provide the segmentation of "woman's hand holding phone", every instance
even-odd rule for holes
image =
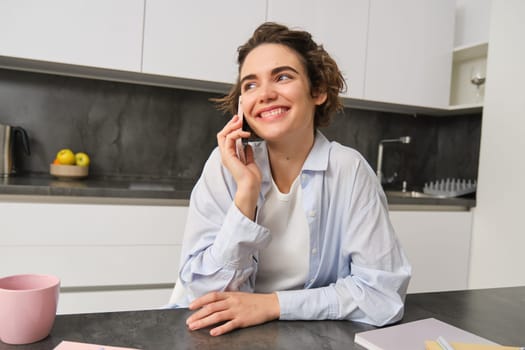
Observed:
[[[260,170],[254,161],[253,150],[250,145],[243,146],[242,139],[250,136],[250,132],[242,130],[242,121],[243,115],[241,101],[239,101],[239,113],[232,118],[217,135],[217,139],[223,165],[228,169],[234,178],[237,184],[237,191],[234,200],[235,204],[244,215],[253,220],[255,216],[256,205],[260,189],[262,177]],[[244,159],[239,158],[243,156],[238,153],[238,144],[241,143]]]

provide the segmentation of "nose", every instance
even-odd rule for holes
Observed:
[[[275,100],[277,96],[277,92],[274,88],[273,84],[269,83],[265,83],[260,86],[258,99],[259,103],[267,103],[267,102]]]

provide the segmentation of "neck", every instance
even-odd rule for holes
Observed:
[[[313,146],[315,137],[313,131],[309,137],[298,140],[290,139],[283,142],[275,143],[275,142],[267,144],[268,148],[268,153],[272,176],[275,183],[281,193],[288,193],[294,180],[297,178],[309,153]]]

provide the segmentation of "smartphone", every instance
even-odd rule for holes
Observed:
[[[244,117],[242,119],[242,130],[245,131],[249,131],[250,133],[250,137],[246,138],[243,138],[242,141],[245,145],[249,142],[256,141],[262,141],[262,139],[255,133],[254,133],[252,129]]]
[[[238,101],[238,105],[237,114],[242,121],[242,130],[250,132],[250,136],[247,138],[242,138],[237,140],[236,144],[237,154],[243,163],[246,163],[246,161],[244,149],[246,145],[250,142],[262,141],[262,138],[255,134],[247,122],[244,116],[242,105],[242,96],[240,96]]]
[[[262,141],[262,140],[259,136],[255,134],[249,125],[244,117],[242,119],[242,129],[243,131],[247,131],[251,133],[250,137],[246,138],[243,138],[242,141],[245,145],[249,142]]]
[[[243,138],[240,138],[236,140],[236,150],[238,158],[245,164],[246,164],[245,148],[245,143]],[[248,123],[245,122],[242,106],[242,98],[240,95],[238,102],[238,107],[237,114],[242,121],[242,128],[244,131],[244,125]]]

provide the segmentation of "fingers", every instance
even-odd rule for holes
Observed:
[[[189,327],[192,328],[191,325],[196,323],[201,320],[208,317],[213,314],[220,312],[228,308],[227,304],[223,299],[218,301],[214,301],[209,303],[205,305],[188,318],[186,322]]]
[[[254,154],[253,149],[250,144],[245,147],[245,152],[246,162],[247,164],[254,163]]]
[[[212,292],[194,300],[189,306],[190,311],[191,310],[199,309],[185,321],[190,330],[196,330],[215,324],[232,319],[229,311],[228,313],[229,306],[227,302],[228,294],[221,292]]]
[[[194,300],[189,306],[189,310],[194,310],[199,309],[187,319],[186,323],[191,330],[199,329],[223,321],[222,317],[226,316],[222,312],[229,308],[225,300],[227,297],[225,293],[217,292],[212,292]]]
[[[210,292],[196,299],[192,302],[190,303],[189,308],[191,310],[195,310],[200,308],[213,302],[220,300],[225,299],[225,293],[217,292]]]
[[[275,319],[279,318],[280,309],[276,293],[268,294],[247,293],[239,292],[213,292],[195,300],[190,306],[191,309],[195,309],[198,304],[203,306],[186,320],[189,330],[196,330],[218,324],[219,325],[211,330],[210,335],[215,336],[227,333],[238,328],[243,328],[263,323]]]
[[[207,315],[207,316],[198,319],[186,324],[190,330],[196,330],[208,327],[222,322],[232,320],[231,312],[228,310],[223,310],[221,311],[216,311]]]
[[[217,135],[217,142],[220,150],[222,163],[234,174],[234,168],[238,168],[241,164],[245,164],[243,159],[242,163],[237,153],[236,143],[243,137],[249,137],[250,133],[242,130],[242,120],[236,114],[224,127]]]
[[[210,301],[203,306],[191,316],[187,319],[186,324],[190,330],[196,330],[204,328],[223,322],[228,321],[220,326],[214,328],[210,330],[210,335],[215,336],[222,335],[240,327],[239,321],[235,318],[227,299],[226,293],[213,292],[195,300],[194,302],[190,304],[190,309],[194,309],[195,305],[199,305],[204,302]]]
[[[237,115],[234,115],[223,128],[222,130],[217,133],[217,137],[218,141],[220,141],[228,135],[228,134],[242,126],[240,119]]]
[[[214,328],[210,330],[210,335],[214,336],[218,336],[232,331],[238,328],[240,328],[240,326],[236,320],[229,320],[231,321],[227,322],[220,326]]]
[[[224,127],[217,135],[217,141],[220,146],[225,145],[230,145],[234,143],[237,138],[244,137],[249,137],[250,133],[242,130],[242,121],[236,114]]]

